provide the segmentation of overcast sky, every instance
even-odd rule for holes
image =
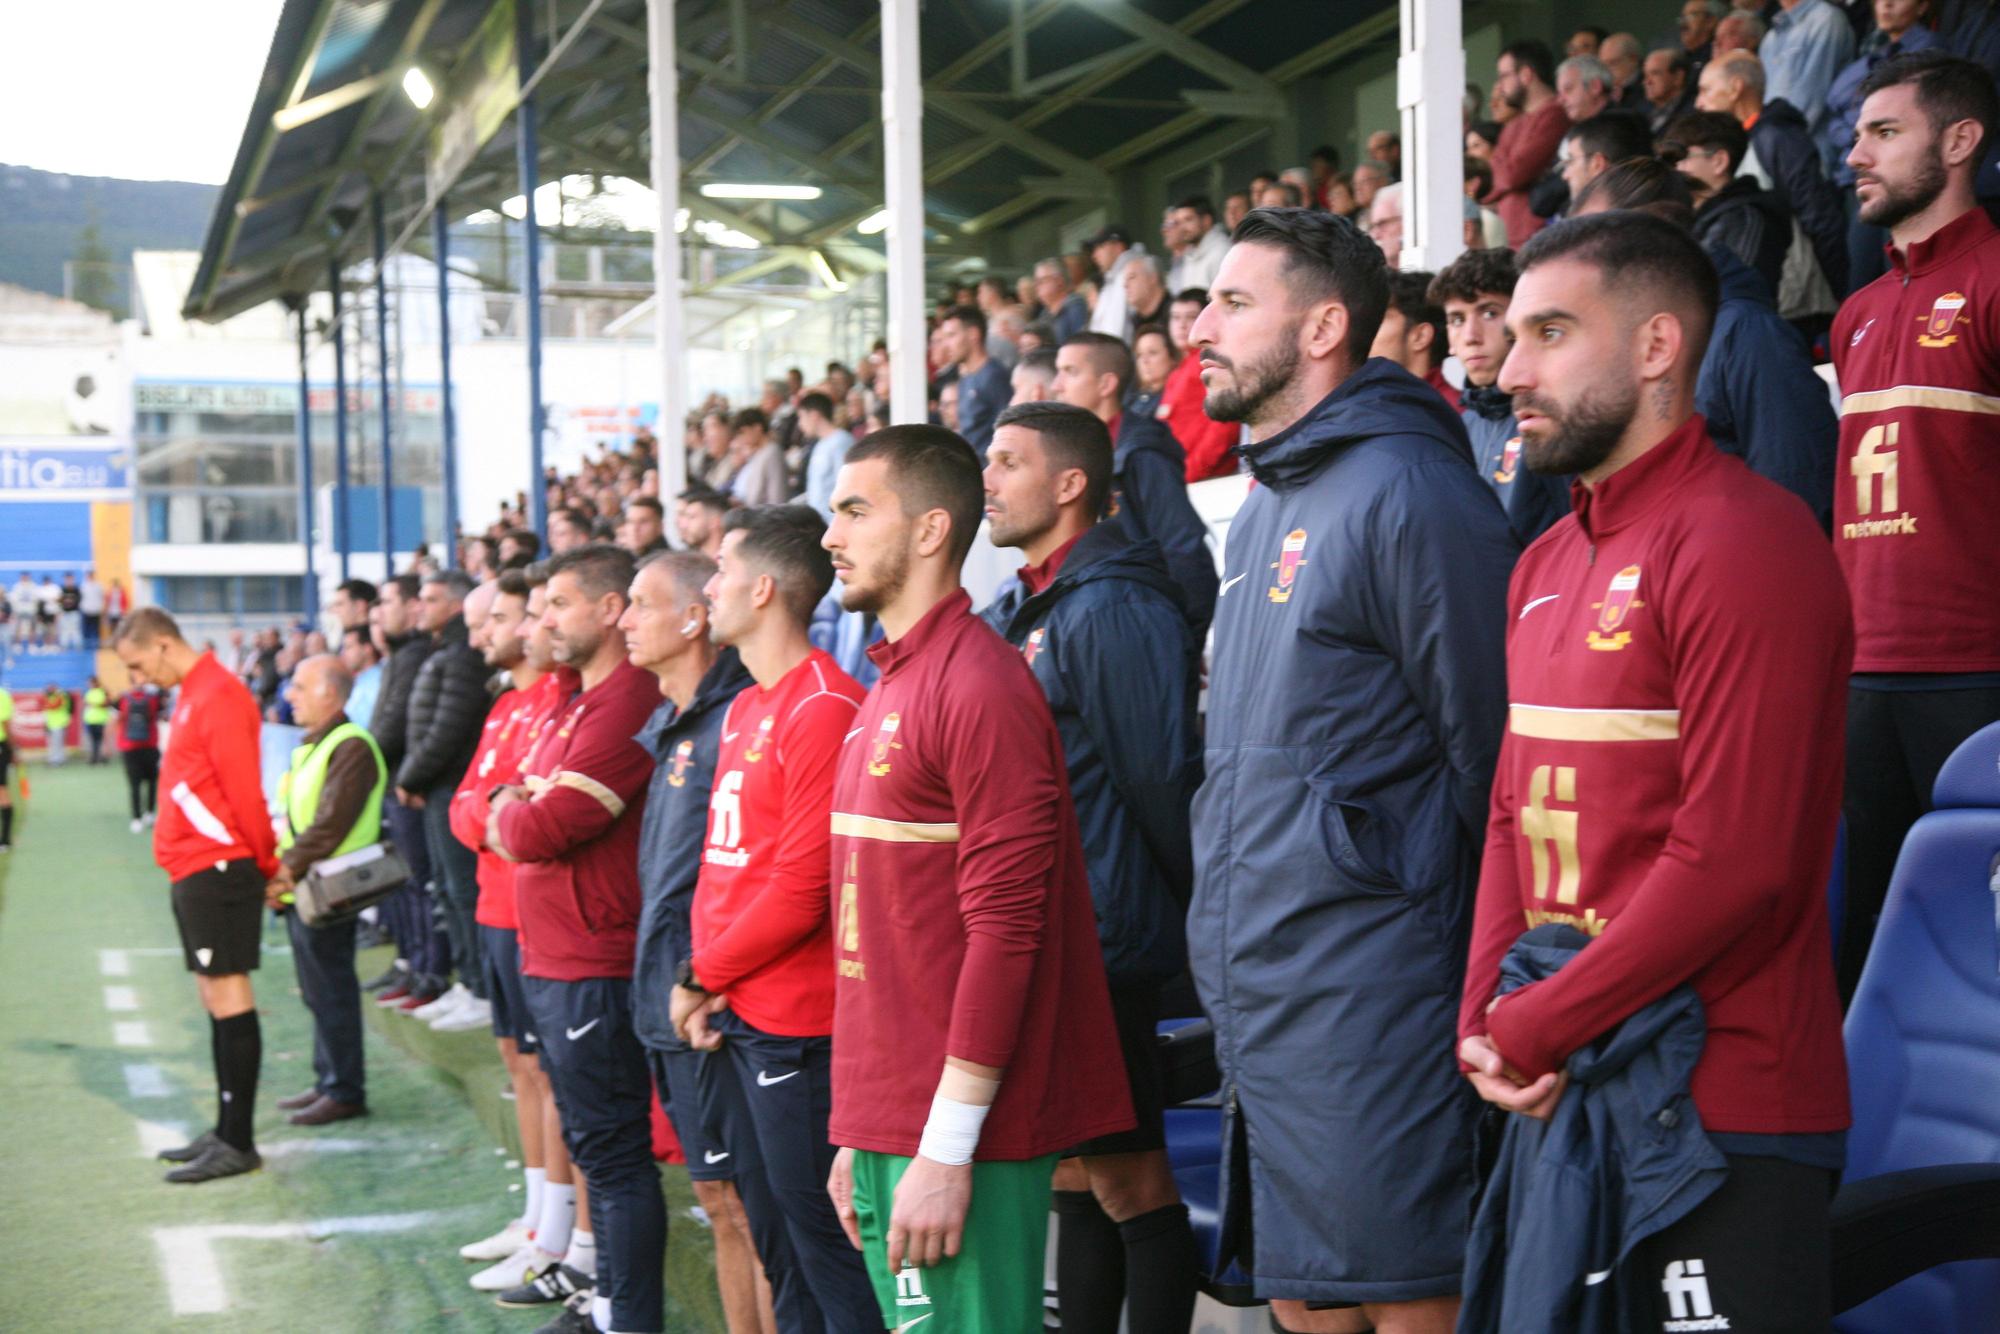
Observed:
[[[281,0],[47,0],[6,5],[7,35],[0,43],[0,162],[79,175],[221,183],[227,178],[281,9]]]

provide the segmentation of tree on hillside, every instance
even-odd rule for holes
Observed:
[[[72,299],[122,318],[125,313],[118,301],[118,287],[112,257],[102,241],[94,208],[89,218],[78,234],[74,251],[68,263],[69,295]]]

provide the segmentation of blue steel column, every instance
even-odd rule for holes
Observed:
[[[448,233],[447,198],[440,196],[433,215],[434,245],[438,279],[442,437],[441,446],[441,471],[443,494],[443,565],[447,568],[457,567],[458,485],[451,357],[451,331],[449,306]]]
[[[546,542],[547,507],[543,457],[544,407],[542,395],[542,362],[538,227],[534,200],[539,183],[536,101],[532,95],[521,102],[516,113],[517,156],[521,190],[526,203],[523,236],[524,276],[521,295],[525,304],[530,436],[530,482],[527,493],[530,528]],[[522,2],[516,6],[518,66],[525,78],[539,61],[539,48],[534,25],[534,6]]]
[[[298,411],[300,509],[300,533],[305,557],[303,610],[308,619],[316,619],[318,607],[318,581],[316,576],[313,531],[314,509],[314,482],[309,384],[308,337],[308,301],[301,297],[297,312],[297,337],[299,360],[299,388]]]
[[[334,538],[342,582],[350,578],[351,542],[348,509],[350,473],[348,445],[347,396],[345,369],[343,317],[341,308],[342,280],[340,265],[337,258],[330,263],[331,331],[334,360],[336,469],[333,522]]]
[[[377,331],[379,401],[381,422],[379,451],[381,540],[385,564],[385,579],[396,574],[393,513],[392,438],[392,410],[387,315],[386,283],[384,270],[386,245],[384,213],[380,193],[372,195]]]

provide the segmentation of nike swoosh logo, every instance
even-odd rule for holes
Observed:
[[[1543,604],[1557,599],[1562,595],[1546,595],[1532,600],[1524,605],[1516,620],[1523,619],[1530,611]]]
[[[740,735],[740,731],[732,731],[724,732],[721,738],[724,743],[731,743]]]
[[[931,1312],[917,1317],[898,1326],[898,1331],[907,1331],[926,1321],[930,1320],[937,1313]]]
[[[704,1151],[704,1160],[706,1164],[712,1165],[730,1157],[730,1152]]]
[[[1248,576],[1246,572],[1225,580],[1222,584],[1219,591],[1218,596],[1226,595],[1230,588]]]
[[[601,1016],[577,1028],[566,1028],[565,1033],[568,1040],[574,1042],[589,1032],[601,1022]]]
[[[757,1077],[757,1082],[760,1087],[766,1087],[784,1082],[798,1075],[800,1071],[795,1070],[773,1078],[768,1072],[760,1071]]]
[[[855,737],[861,734],[865,729],[865,727],[858,727],[846,733],[843,739],[843,745],[846,741],[850,741]]]

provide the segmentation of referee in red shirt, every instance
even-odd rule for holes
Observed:
[[[1460,1055],[1480,1095],[1506,1111],[1547,1119],[1563,1096],[1569,1057],[1684,984],[1697,994],[1707,1033],[1690,1087],[1703,1130],[1728,1163],[1725,1182],[1677,1221],[1627,1243],[1609,1282],[1670,1331],[1693,1310],[1741,1330],[1824,1329],[1831,1323],[1829,1205],[1844,1153],[1848,1092],[1824,896],[1839,807],[1845,680],[1854,645],[1845,588],[1813,514],[1800,500],[1716,448],[1693,404],[1693,388],[1719,300],[1710,260],[1685,230],[1647,214],[1612,211],[1544,229],[1525,248],[1508,318],[1515,341],[1498,382],[1512,396],[1530,470],[1575,476],[1574,508],[1523,553],[1510,583],[1507,650],[1508,723],[1495,780],[1460,1021]],[[1501,959],[1527,928],[1559,922],[1593,937],[1558,973],[1497,996]],[[1570,1218],[1526,1218],[1512,1232],[1584,1227]]]
[[[278,870],[275,833],[260,781],[260,712],[248,688],[209,653],[199,653],[184,640],[173,617],[158,608],[138,608],[120,624],[113,647],[135,684],[180,691],[158,785],[166,795],[154,832],[155,859],[172,880],[172,902],[188,969],[195,974],[202,1003],[210,1016],[219,1105],[215,1129],[160,1156],[183,1165],[166,1174],[169,1182],[196,1183],[253,1171],[262,1165],[251,1135],[262,1050],[261,1031],[249,973],[258,967],[265,882]]]

